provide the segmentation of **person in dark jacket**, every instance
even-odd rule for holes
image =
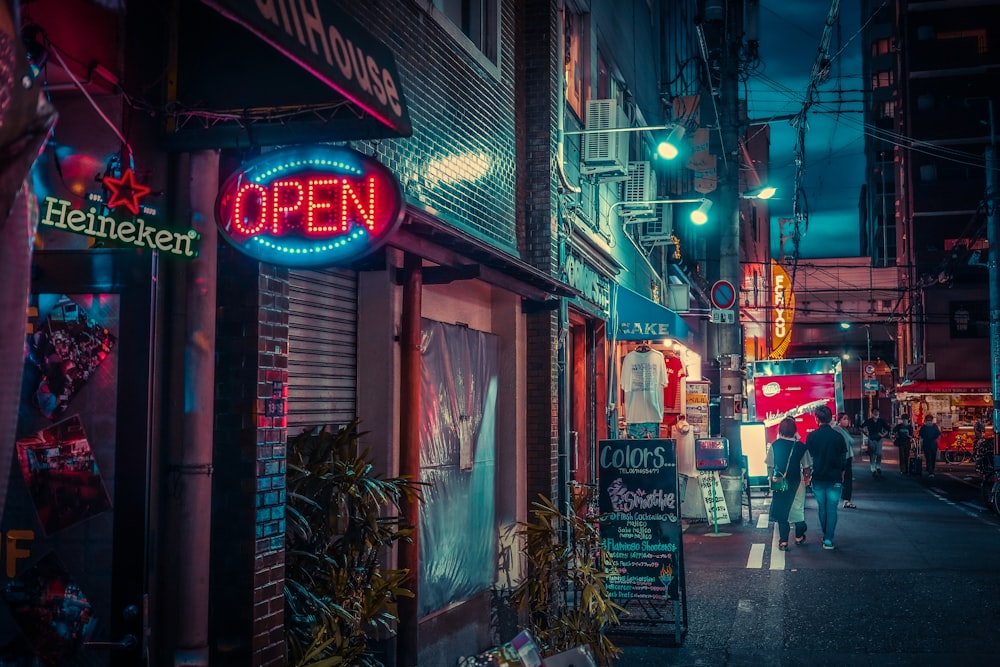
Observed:
[[[917,435],[920,439],[928,474],[928,478],[933,478],[934,474],[935,466],[938,455],[938,441],[941,436],[941,431],[934,422],[934,416],[929,414],[925,418],[925,423],[920,428]]]
[[[913,426],[908,415],[902,414],[898,423],[893,428],[892,434],[894,439],[894,443],[898,450],[900,472],[905,475],[909,473],[909,460],[912,442],[913,432]]]
[[[863,423],[861,428],[865,432],[869,451],[870,469],[872,476],[877,478],[882,476],[881,468],[882,454],[882,439],[889,435],[890,431],[890,426],[885,420],[881,418],[879,410],[876,408],[872,410],[870,418]]]
[[[812,461],[803,443],[796,441],[796,423],[794,418],[786,417],[780,422],[778,430],[779,438],[769,446],[765,459],[769,480],[775,472],[784,476],[788,483],[787,490],[773,492],[769,515],[770,520],[777,523],[779,535],[779,550],[787,550],[790,530],[789,513],[804,475],[807,479]],[[801,545],[805,541],[806,521],[796,521],[796,543]]]
[[[814,414],[819,426],[806,437],[806,448],[812,459],[812,486],[817,505],[820,525],[823,533],[823,549],[831,550],[835,548],[834,544],[838,507],[842,493],[844,472],[847,450],[845,439],[830,426],[833,416],[831,409],[824,404],[815,409]]]

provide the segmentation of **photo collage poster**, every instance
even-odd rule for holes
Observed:
[[[99,618],[109,615],[104,605],[92,603],[107,598],[107,565],[92,558],[93,550],[109,549],[113,539],[112,492],[114,484],[119,360],[120,296],[113,294],[32,294],[29,305],[25,343],[25,361],[14,456],[4,513],[0,520],[0,530],[30,531],[34,538],[20,546],[30,554],[0,572],[0,661],[32,657],[44,664],[74,664],[73,656],[100,626]]]

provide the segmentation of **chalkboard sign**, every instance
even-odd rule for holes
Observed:
[[[611,555],[616,574],[606,579],[609,592],[616,601],[643,600],[679,600],[683,586],[683,564],[680,517],[677,489],[676,448],[674,439],[623,439],[599,441],[599,459],[600,511],[609,518],[601,527],[602,542]]]

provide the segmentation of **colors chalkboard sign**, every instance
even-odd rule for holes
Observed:
[[[649,439],[600,440],[599,464],[600,510],[608,519],[601,527],[603,544],[611,555],[616,573],[607,579],[607,587],[613,598],[620,602],[632,600],[679,600],[683,585],[683,565],[679,503],[677,489],[676,448],[674,439]]]

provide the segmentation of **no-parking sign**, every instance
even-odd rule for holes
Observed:
[[[735,287],[731,282],[724,280],[718,280],[711,286],[710,295],[713,304],[716,308],[724,310],[732,308],[735,305],[737,296]]]

